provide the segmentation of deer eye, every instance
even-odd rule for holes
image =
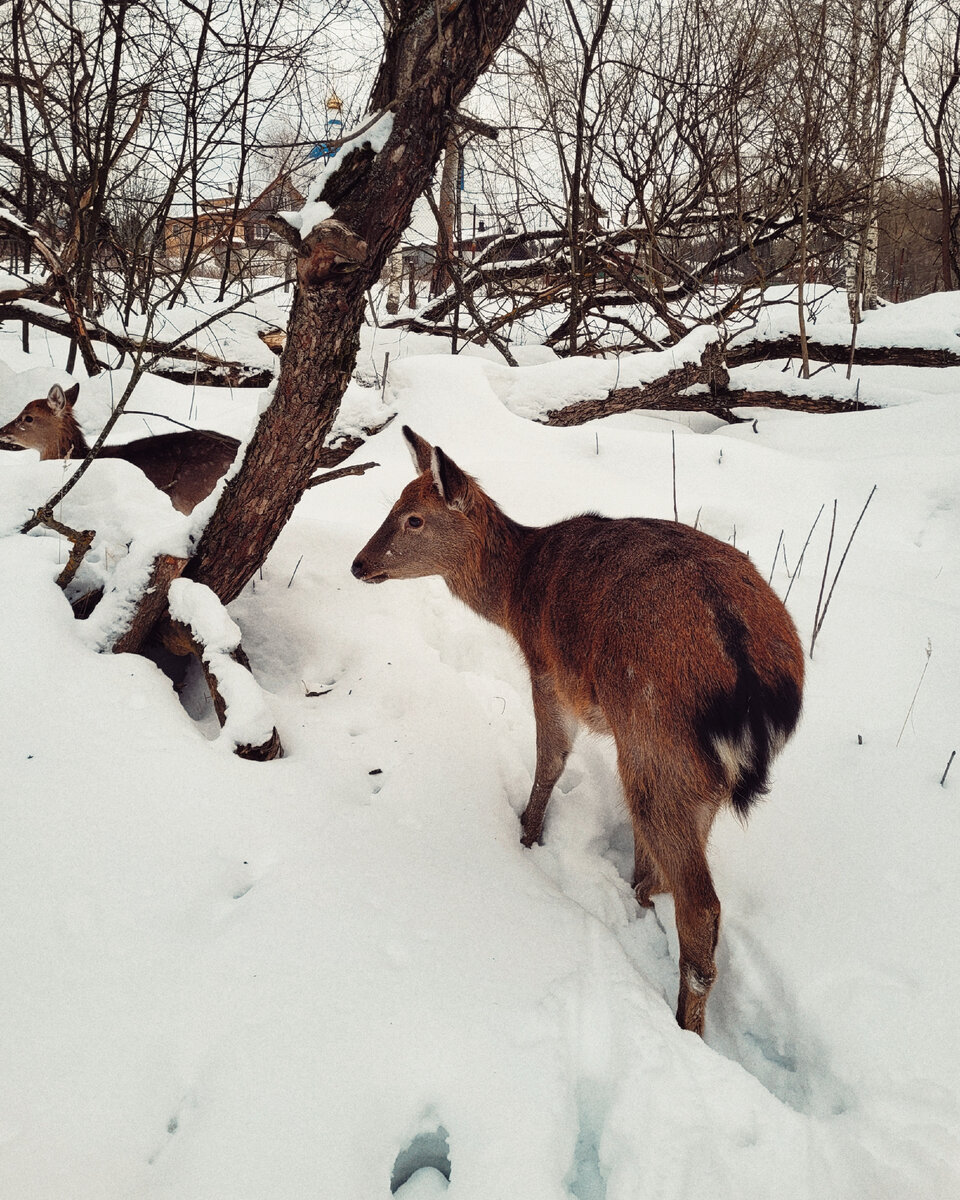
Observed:
[[[420,516],[412,515],[407,518],[406,524],[409,528],[420,529],[423,525],[423,520]]]
[[[30,415],[25,415],[23,418],[24,423],[32,423],[34,418]]]

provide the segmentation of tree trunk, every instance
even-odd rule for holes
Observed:
[[[454,254],[455,238],[454,231],[457,189],[460,165],[460,152],[456,129],[452,125],[448,133],[445,147],[438,208],[439,214],[437,247],[432,289],[434,296],[443,293],[450,286],[451,280],[449,266]]]
[[[879,234],[877,212],[874,204],[870,221],[865,234],[863,250],[863,309],[867,311],[876,309],[878,305],[877,259]]]
[[[236,598],[266,557],[321,461],[324,443],[348,384],[359,347],[358,329],[363,320],[367,283],[365,270],[326,281],[325,286],[313,287],[298,283],[274,399],[262,417],[237,476],[228,483],[215,514],[200,541],[186,574],[210,586],[225,604]]]
[[[447,135],[452,116],[515,23],[525,0],[469,0],[439,7],[431,0],[402,4],[399,19],[388,27],[381,69],[371,97],[371,111],[393,110],[392,130],[383,149],[375,154],[367,143],[347,154],[319,197],[334,209],[334,216],[306,234],[298,249],[296,291],[275,396],[263,415],[238,475],[229,483],[189,565],[187,575],[210,586],[225,603],[235,598],[261,565],[317,468],[356,359],[367,288],[375,283],[408,222],[415,198],[427,187]]]
[[[399,312],[401,301],[403,277],[403,255],[399,248],[390,255],[388,262],[388,274],[386,310],[389,315],[396,316]]]
[[[938,178],[940,197],[940,244],[941,268],[944,292],[953,289],[953,275],[951,259],[951,223],[952,197],[947,168],[942,146],[938,144]]]

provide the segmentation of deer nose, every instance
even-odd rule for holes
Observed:
[[[354,561],[351,569],[353,576],[358,579],[362,579],[365,573],[365,565],[361,557],[358,556]]]

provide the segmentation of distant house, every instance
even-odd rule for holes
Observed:
[[[289,245],[266,223],[266,218],[281,210],[299,208],[304,202],[304,196],[285,179],[277,179],[267,186],[251,201],[241,201],[234,219],[235,196],[227,195],[199,201],[196,207],[185,201],[172,206],[164,228],[165,253],[170,261],[180,266],[191,252],[198,258],[197,269],[202,274],[205,268],[217,273],[223,268],[228,252],[233,270],[239,274],[283,274],[290,257]]]

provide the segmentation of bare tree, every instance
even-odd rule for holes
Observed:
[[[933,161],[937,176],[939,208],[939,237],[941,285],[945,291],[960,285],[960,4],[955,0],[927,0],[916,8],[914,15],[914,37],[909,60],[903,67],[903,80],[922,134],[923,143]]]
[[[703,0],[668,0],[585,6],[572,3],[561,11],[541,9],[526,15],[502,67],[487,87],[488,101],[498,106],[504,133],[496,144],[484,143],[474,152],[487,185],[487,208],[502,235],[459,266],[463,289],[480,294],[485,320],[474,332],[480,339],[540,312],[547,342],[563,352],[609,347],[611,334],[627,346],[653,348],[679,339],[696,322],[721,318],[774,278],[789,278],[801,253],[807,270],[827,271],[825,246],[833,244],[854,183],[837,163],[844,143],[833,71],[817,69],[839,58],[835,27],[804,18],[803,34],[816,35],[820,49],[814,64],[804,40],[791,39],[783,11],[764,0],[742,0],[721,7]],[[417,328],[441,328],[458,300],[451,291],[415,317]]]
[[[886,173],[887,142],[894,96],[904,62],[913,0],[842,0],[838,14],[848,56],[844,82],[846,97],[846,166],[859,198],[848,214],[845,251],[847,299],[851,322],[855,327],[859,322],[861,310],[877,307],[877,255],[879,190]]]

